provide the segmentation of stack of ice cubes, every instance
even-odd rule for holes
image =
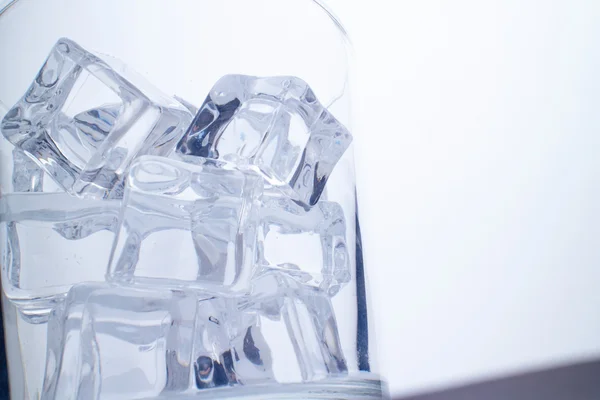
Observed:
[[[1,130],[13,149],[13,192],[0,194],[3,291],[29,324],[47,324],[47,352],[42,398],[113,398],[136,399],[199,391],[224,386],[262,384],[277,381],[272,359],[280,349],[260,331],[265,324],[276,324],[294,352],[288,363],[297,365],[302,382],[346,374],[347,368],[330,299],[352,278],[346,239],[346,217],[340,204],[320,199],[330,175],[352,140],[350,133],[321,105],[307,83],[296,77],[225,76],[216,83],[198,110],[181,99],[164,95],[118,60],[88,51],[69,39],[60,39],[26,93],[2,120]]]

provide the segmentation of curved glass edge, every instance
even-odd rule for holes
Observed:
[[[10,7],[15,4],[18,0],[0,0],[0,15],[1,15]]]
[[[328,4],[323,0],[312,0],[330,19],[340,32],[340,36],[342,40],[344,48],[346,52],[346,65],[348,69],[345,72],[344,85],[340,94],[331,100],[329,103],[325,104],[325,108],[329,109],[346,95],[350,84],[351,68],[353,57],[353,47],[351,37],[339,18]]]
[[[311,0],[315,3],[320,7],[321,7],[326,14],[330,17],[335,24],[340,30],[345,38],[350,44],[352,42],[351,41],[347,31],[343,25],[340,20],[331,8],[326,4],[324,0]]]

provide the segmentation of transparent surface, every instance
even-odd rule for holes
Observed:
[[[241,397],[324,398],[337,397],[378,398],[383,394],[371,350],[364,272],[357,221],[350,103],[348,43],[342,27],[321,4],[308,0],[253,0],[145,1],[50,1],[17,1],[0,15],[0,57],[11,57],[0,71],[1,162],[2,252],[3,289],[10,312],[8,344],[19,350],[10,353],[11,391],[16,398],[164,398],[172,396]]]
[[[89,285],[73,287],[65,304],[55,310],[49,322],[45,385],[42,398],[140,398],[158,395],[164,390],[181,391],[189,388],[191,380],[191,368],[192,337],[198,300],[195,295],[166,291],[117,288]]]
[[[0,237],[3,243],[2,264],[2,282],[5,295],[32,321],[43,321],[56,302],[66,295],[72,284],[87,281],[104,281],[107,265],[117,228],[119,204],[113,200],[99,201],[77,199],[65,193],[11,193],[2,195],[0,223]]]
[[[347,368],[340,344],[333,310],[328,297],[302,289],[302,285],[283,285],[281,290],[270,294],[275,298],[284,299],[279,308],[281,317],[269,318],[257,309],[245,306],[239,298],[216,297],[199,291],[175,291],[164,288],[137,288],[103,284],[82,284],[74,286],[65,302],[55,308],[48,323],[48,348],[43,398],[143,398],[169,394],[192,393],[214,388],[309,381],[346,376]],[[266,331],[280,331],[288,339],[282,340]],[[273,369],[274,364],[286,364],[286,369]],[[286,280],[271,274],[270,278]],[[292,348],[295,357],[288,356]]]
[[[138,159],[131,169],[128,178],[120,231],[113,254],[109,274],[110,280],[130,282],[143,282],[169,286],[186,285],[222,293],[232,291],[247,290],[255,261],[260,200],[263,189],[262,179],[257,175],[240,171],[232,165],[197,157],[190,158],[187,163],[156,157],[145,156]]]
[[[191,114],[179,103],[163,95],[117,61],[108,57],[100,58],[68,39],[62,37],[52,49],[47,59],[23,97],[5,115],[0,127],[5,138],[28,155],[65,190],[73,194],[99,198],[122,198],[122,188],[125,171],[132,159],[139,154],[168,154],[183,130],[189,125]]]
[[[350,264],[346,239],[346,223],[343,209],[335,202],[322,201],[307,212],[293,201],[276,193],[263,194],[260,219],[258,251],[259,251],[257,264],[264,268],[278,269],[295,278],[304,284],[320,288],[324,292],[332,296],[338,293],[342,285],[348,283],[351,278]],[[302,246],[303,252],[288,250],[293,246]]]
[[[286,76],[262,78],[240,75],[230,75],[222,78],[215,84],[187,132],[178,144],[177,151],[183,154],[200,156],[231,161],[239,165],[254,167],[270,183],[306,207],[314,206],[318,201],[335,165],[349,145],[352,139],[348,131],[320,104],[311,88],[299,78]]]
[[[272,270],[267,270],[255,277],[252,289],[247,297],[240,302],[239,308],[245,310],[256,310],[262,316],[274,321],[284,321],[290,339],[296,356],[300,371],[300,377],[295,377],[284,379],[294,381],[312,381],[339,375],[345,376],[348,371],[347,363],[341,347],[339,332],[335,315],[330,298],[324,291],[306,285],[278,271]]]

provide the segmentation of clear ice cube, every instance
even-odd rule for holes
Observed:
[[[347,373],[347,366],[340,340],[336,319],[330,297],[318,289],[302,284],[277,270],[266,270],[254,279],[251,292],[244,300],[239,303],[241,309],[247,311],[252,310],[258,312],[260,316],[276,321],[284,321],[287,333],[284,337],[291,342],[301,375],[302,381],[312,381],[336,375],[343,375]],[[271,348],[280,350],[281,346],[270,342]]]
[[[305,381],[317,380],[336,375],[343,375],[347,373],[347,366],[342,350],[336,319],[330,299],[317,291],[311,291],[297,297],[289,297],[285,299],[282,311],[285,322]]]
[[[64,305],[55,311],[49,321],[47,362],[43,399],[54,399],[58,394],[62,398],[84,398],[139,399],[239,384],[246,385],[268,382],[272,379],[271,354],[261,334],[255,314],[239,312],[233,299],[208,297],[200,292],[188,292],[154,288],[139,288],[84,284],[73,287]]]
[[[53,312],[49,322],[45,381],[42,399],[97,399],[101,398],[122,399],[136,399],[156,396],[165,391],[175,392],[189,389],[191,381],[191,359],[197,302],[196,296],[167,290],[120,288],[103,285],[83,284],[73,287],[64,305]]]
[[[188,163],[161,157],[142,156],[132,165],[127,183],[123,215],[118,240],[113,252],[109,275],[112,280],[124,282],[134,282],[193,287],[220,292],[237,292],[246,290],[254,267],[258,216],[263,185],[260,177],[252,173],[238,170],[233,166],[219,161],[190,157]]]
[[[269,382],[274,379],[272,368],[272,360],[271,351],[261,332],[256,313],[238,311],[237,299],[211,298],[199,302],[196,330],[194,336],[196,338],[193,355],[195,384],[198,389],[202,389],[239,384],[245,385]]]
[[[59,114],[59,126],[67,133],[73,137],[77,138],[82,150],[85,150],[89,155],[93,154],[104,141],[108,135],[113,129],[119,117],[121,109],[121,104],[112,104],[97,108],[83,111],[71,118],[68,117],[64,114]]]
[[[220,79],[211,90],[188,130],[177,146],[178,153],[225,160],[248,167],[262,174],[268,183],[277,187],[307,209],[317,203],[333,169],[353,139],[347,129],[322,106],[309,86],[297,77],[273,77],[263,78],[241,75],[229,75]]]
[[[0,239],[4,244],[2,258],[2,285],[7,296],[31,322],[43,322],[54,305],[65,296],[72,284],[88,281],[104,281],[110,253],[118,224],[119,202],[115,200],[98,200],[80,199],[64,193],[16,193],[1,195],[0,200]]]
[[[43,192],[43,182],[44,174],[42,169],[30,158],[22,151],[16,147],[12,152],[13,158],[13,171],[12,175],[13,191],[16,192]]]
[[[193,118],[192,114],[178,102],[163,95],[136,74],[111,57],[94,55],[68,39],[60,39],[55,46],[35,79],[23,97],[5,116],[1,124],[2,133],[10,142],[23,151],[69,193],[96,198],[120,198],[122,194],[122,182],[129,163],[139,154],[163,155],[170,153]]]
[[[258,248],[258,264],[263,267],[278,269],[305,284],[319,288],[332,297],[351,279],[348,249],[346,242],[346,224],[343,209],[339,204],[322,200],[314,207],[307,211],[292,201],[276,193],[267,192],[263,195],[260,217]]]

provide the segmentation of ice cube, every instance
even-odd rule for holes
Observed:
[[[256,229],[263,185],[260,176],[238,170],[233,166],[219,161],[193,157],[187,163],[160,157],[142,156],[132,166],[128,178],[122,222],[117,243],[113,252],[109,275],[112,280],[131,283],[136,282],[193,287],[218,292],[237,292],[246,290],[255,263]]]
[[[196,391],[203,389],[240,384],[247,385],[267,382],[272,379],[270,350],[261,335],[256,315],[239,312],[233,299],[209,297],[201,292],[188,292],[154,288],[138,288],[83,284],[72,288],[65,304],[54,312],[49,322],[47,364],[43,398],[54,399],[57,394],[67,398],[95,398],[134,399]]]
[[[211,90],[191,125],[177,147],[178,153],[230,161],[260,172],[268,183],[277,187],[300,204],[307,208],[316,204],[334,167],[350,144],[352,138],[348,130],[319,103],[310,87],[301,79],[294,77],[273,77],[263,78],[240,75],[229,75],[220,79]]]
[[[12,187],[7,187],[4,193],[25,193],[32,192],[55,193],[65,193],[64,189],[57,184],[54,180],[45,178],[46,172],[38,165],[24,152],[18,148],[11,145],[2,139],[12,150],[12,159],[13,163],[12,168],[5,163],[2,167],[6,169],[7,177],[11,176]],[[10,159],[11,154],[6,154]]]
[[[331,300],[318,291],[307,291],[298,297],[289,297],[285,299],[284,306],[282,310],[284,319],[299,362],[304,380],[309,381],[347,373],[347,365],[343,354],[336,321]]]
[[[94,55],[68,39],[60,39],[52,50],[48,58],[24,96],[5,116],[1,125],[2,132],[9,141],[27,154],[52,178],[68,192],[94,198],[119,198],[122,194],[122,182],[129,163],[139,154],[151,154],[160,155],[170,153],[194,116],[188,110],[176,101],[161,94],[136,74],[111,57]]]
[[[335,295],[343,285],[350,281],[350,271],[349,256],[346,241],[346,224],[343,209],[338,203],[321,201],[308,212],[292,201],[276,193],[268,192],[263,195],[260,217],[258,248],[258,262],[260,266],[279,269],[300,282],[319,288],[331,296]]]
[[[59,126],[71,136],[76,138],[83,149],[90,154],[96,151],[113,129],[119,117],[121,108],[121,104],[113,104],[84,111],[69,119],[64,113],[59,114]]]
[[[312,381],[338,375],[343,375],[347,373],[347,366],[341,345],[335,314],[330,298],[320,290],[300,283],[277,270],[266,270],[254,278],[251,292],[240,304],[240,309],[257,311],[261,317],[265,317],[275,321],[284,320],[287,334],[285,338],[291,341],[303,381]],[[272,339],[270,343],[274,353],[283,349],[281,345],[276,345]],[[279,370],[276,365],[275,372]]]
[[[263,383],[273,380],[272,361],[271,351],[262,335],[256,313],[239,311],[236,299],[216,298],[211,298],[199,302],[196,330],[194,335],[196,339],[193,352],[195,384],[198,389],[203,389],[222,386],[240,384],[245,385]]]
[[[7,296],[31,322],[43,322],[56,302],[64,297],[72,284],[87,281],[104,281],[110,253],[118,224],[119,202],[115,200],[86,200],[75,197],[64,193],[17,193],[2,195],[0,199],[0,243],[2,243],[2,285]]]
[[[53,312],[49,322],[45,381],[42,399],[66,398],[89,399],[107,398],[116,399],[136,399],[156,396],[164,392],[175,392],[188,390],[192,381],[191,356],[193,349],[193,337],[197,308],[197,295],[154,288],[150,289],[139,289],[101,285],[81,284],[73,287],[64,305]]]
[[[31,159],[23,152],[19,149],[15,148],[12,153],[13,157],[13,171],[12,175],[13,189],[16,192],[43,192],[43,180],[44,174],[42,169]]]

